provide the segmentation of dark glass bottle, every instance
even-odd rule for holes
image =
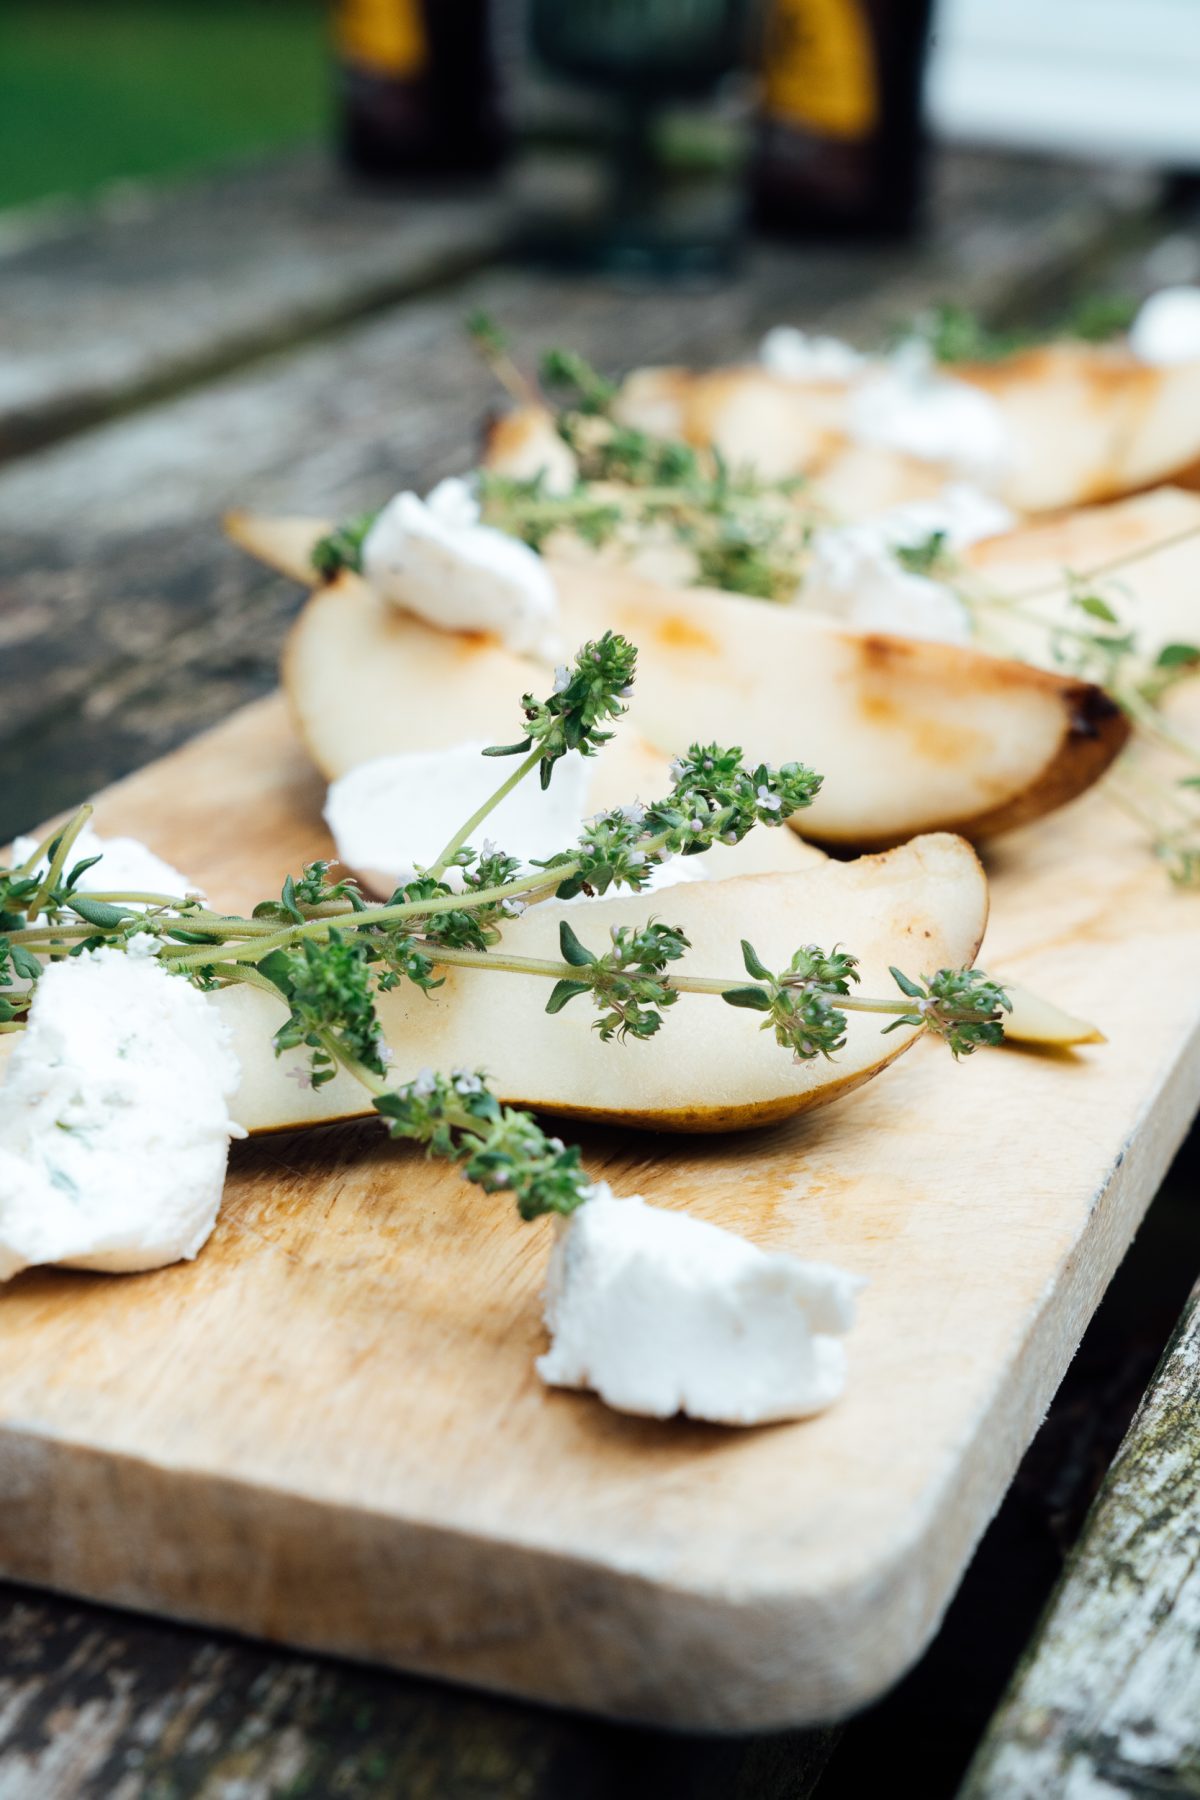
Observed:
[[[790,235],[903,236],[913,225],[920,197],[924,144],[921,104],[932,0],[770,0],[766,15],[761,63],[762,98],[751,176],[752,213],[759,226]]]
[[[357,171],[377,178],[429,173],[483,173],[498,166],[507,142],[500,107],[489,0],[335,0],[333,19],[334,48],[338,66],[341,146],[345,159]]]
[[[536,256],[633,275],[700,277],[728,267],[740,218],[740,196],[732,184],[684,179],[665,154],[663,125],[672,107],[704,101],[733,69],[745,66],[747,0],[528,0],[529,40],[538,66],[552,78],[603,102],[603,124],[595,139],[604,177],[601,200],[587,220],[548,217],[531,224],[526,243]]]

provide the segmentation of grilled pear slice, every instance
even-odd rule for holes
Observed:
[[[995,490],[1017,512],[1039,513],[1119,496],[1176,476],[1200,459],[1200,361],[1160,368],[1141,363],[1123,342],[1101,345],[1065,340],[1025,349],[995,361],[945,365],[944,373],[978,388],[991,398],[1003,418],[1012,446],[1011,466]],[[753,364],[694,372],[677,368],[638,370],[626,380],[615,404],[623,423],[719,450],[730,465],[754,468],[767,479],[802,473],[812,478],[816,496],[854,515],[923,496],[954,475],[952,470],[885,451],[864,452],[849,436],[847,412],[850,390],[845,384],[795,380]]]
[[[297,733],[318,768],[330,782],[378,756],[450,747],[461,741],[465,730],[502,744],[519,735],[521,695],[547,686],[547,672],[535,663],[513,655],[491,639],[441,632],[383,603],[357,577],[348,574],[314,594],[290,638],[284,657],[284,683]],[[650,802],[670,793],[669,755],[649,744],[626,719],[617,723],[613,739],[590,764],[589,809],[596,812],[636,800]],[[790,832],[758,829],[737,845],[708,853],[705,869],[719,877],[795,870],[823,860],[822,852]],[[317,521],[236,519],[229,521],[232,536],[262,559],[305,582],[313,579],[307,553],[324,528]],[[496,763],[497,785],[512,766]]]
[[[743,744],[751,756],[775,762],[802,759],[825,775],[823,791],[798,823],[817,841],[871,848],[893,845],[920,831],[952,829],[979,840],[1045,815],[1084,791],[1102,774],[1129,736],[1126,720],[1099,687],[960,646],[844,631],[818,617],[710,589],[675,590],[616,570],[554,562],[564,638],[573,646],[614,627],[639,645],[635,714],[638,729],[660,752],[674,754],[698,738]],[[300,734],[322,771],[331,776],[388,751],[450,743],[463,731],[511,736],[515,698],[533,684],[531,665],[484,639],[442,633],[382,602],[362,580],[346,574],[314,595],[293,631],[284,660],[284,679]],[[308,550],[325,528],[320,521],[239,517],[229,522],[232,536],[255,555],[303,581],[313,581]],[[623,800],[635,792],[619,765],[621,734],[602,759]]]
[[[526,974],[448,968],[444,985],[427,996],[406,984],[380,997],[379,1012],[392,1056],[388,1075],[401,1084],[425,1069],[486,1068],[491,1089],[509,1102],[591,1121],[675,1131],[720,1131],[767,1124],[838,1099],[884,1069],[917,1035],[907,1025],[883,1036],[878,1015],[851,1014],[846,1045],[834,1058],[796,1064],[754,1012],[728,1007],[718,996],[683,994],[666,1013],[662,1030],[648,1041],[602,1043],[589,997],[578,997],[553,1019],[544,1016],[552,980]],[[940,833],[850,864],[827,861],[797,873],[751,876],[570,906],[544,902],[505,927],[502,954],[560,961],[559,924],[565,918],[585,945],[603,953],[613,926],[659,919],[684,931],[693,947],[673,969],[745,984],[739,940],[749,938],[768,967],[783,968],[800,945],[844,943],[861,959],[861,991],[873,997],[897,994],[889,966],[917,975],[973,962],[984,932],[988,908],[986,876],[964,840]],[[284,1003],[250,987],[223,991],[216,999],[232,1030],[243,1077],[231,1111],[251,1132],[268,1131],[365,1115],[372,1109],[366,1090],[344,1072],[315,1091],[303,1084],[305,1052],[272,1053],[271,1037],[285,1017]]]
[[[564,632],[582,641],[608,626],[626,633],[639,645],[637,700],[639,729],[654,743],[669,749],[698,736],[746,744],[754,755],[776,762],[799,756],[825,775],[824,788],[801,822],[805,834],[823,842],[878,848],[924,830],[953,829],[977,841],[1039,818],[1085,791],[1105,771],[1129,735],[1125,718],[1099,687],[962,646],[845,631],[814,615],[710,590],[675,591],[606,570],[565,565],[555,567]]]

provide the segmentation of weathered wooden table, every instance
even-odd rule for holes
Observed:
[[[121,198],[75,218],[0,220],[0,544],[0,840],[166,749],[274,685],[277,652],[298,597],[224,544],[217,520],[234,503],[292,510],[353,509],[471,463],[490,383],[463,350],[459,320],[481,305],[511,327],[519,349],[568,342],[612,368],[664,359],[709,361],[743,353],[767,325],[788,317],[866,339],[946,295],[1012,318],[1049,312],[1098,282],[1137,286],[1193,274],[1200,261],[1197,230],[1163,215],[1149,180],[1038,162],[960,156],[939,167],[929,230],[918,248],[753,251],[735,282],[666,296],[522,271],[504,260],[512,219],[502,195],[387,196],[349,191],[318,157],[236,172],[188,189]],[[665,1738],[229,1641],[40,1595],[0,1590],[0,1800],[62,1796],[409,1795],[441,1800],[608,1795],[849,1796],[879,1791],[905,1761],[924,1796],[952,1795],[1200,1265],[1184,1152],[929,1654],[895,1694],[849,1727],[750,1740]],[[1077,1543],[1067,1576],[967,1779],[971,1797],[1200,1793],[1200,1672],[1195,1379],[1200,1339],[1193,1299]]]

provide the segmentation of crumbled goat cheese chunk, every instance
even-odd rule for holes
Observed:
[[[104,948],[49,966],[37,982],[29,1020],[12,1054],[0,1104],[0,1279],[8,1279],[29,1265],[52,1264],[110,1272],[146,1270],[195,1256],[210,1234],[219,1208],[230,1136],[244,1135],[229,1117],[227,1101],[238,1083],[239,1068],[213,1000],[159,964],[149,944],[137,955]]]
[[[896,451],[923,461],[945,464],[985,487],[997,486],[1012,466],[1014,447],[1005,419],[995,401],[981,389],[940,371],[926,345],[912,340],[904,344],[855,387],[849,406],[849,434],[862,443]]]
[[[553,637],[558,608],[555,586],[541,557],[525,543],[481,522],[478,502],[467,481],[453,477],[438,484],[424,501],[413,492],[398,493],[381,511],[362,544],[362,568],[367,581],[387,601],[446,631],[491,633],[516,652],[544,653]]]
[[[935,533],[943,534],[946,551],[952,553],[1011,527],[1014,516],[1001,503],[966,484],[949,484],[937,498],[896,507],[852,526],[822,528],[813,536],[810,561],[801,593],[802,604],[842,619],[853,629],[958,643],[970,641],[970,614],[952,588],[944,582],[905,568],[897,558],[896,550],[919,545]]]
[[[811,1415],[837,1400],[845,1383],[845,1354],[838,1340],[852,1325],[859,1279],[835,1267],[760,1249],[737,1235],[682,1213],[649,1206],[641,1196],[618,1200],[600,1183],[579,1209],[557,1225],[546,1290],[545,1319],[553,1342],[536,1366],[547,1385],[592,1389],[615,1410],[658,1417],[679,1413],[714,1422],[747,1425]]]
[[[78,892],[85,893],[120,891],[159,893],[182,897],[199,891],[194,883],[138,840],[127,837],[102,838],[89,823],[84,825],[73,843],[67,859],[67,872],[80,861],[99,856],[102,860],[84,872],[78,884]],[[38,839],[20,836],[13,842],[12,855],[14,867],[23,864],[36,850]],[[48,866],[43,860],[42,871]]]
[[[785,378],[816,383],[847,383],[857,378],[865,367],[867,359],[850,345],[832,336],[814,335],[789,326],[777,326],[768,331],[760,343],[759,360],[768,370]]]
[[[1164,288],[1146,300],[1135,317],[1129,332],[1129,345],[1134,355],[1145,364],[1167,366],[1200,360],[1200,286],[1182,285]]]

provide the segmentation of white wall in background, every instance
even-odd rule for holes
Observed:
[[[1200,168],[1200,0],[938,0],[928,87],[928,113],[934,134],[955,140],[1135,159],[1180,168]]]

